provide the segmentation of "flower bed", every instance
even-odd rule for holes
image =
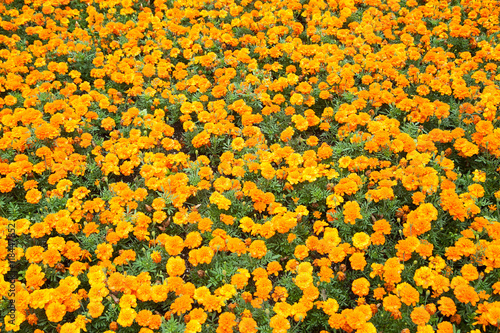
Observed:
[[[0,6],[0,290],[1,332],[253,332],[480,332],[500,329],[500,234],[499,211],[500,131],[497,110],[500,103],[500,2],[493,0],[436,1],[322,0],[216,1],[126,0],[3,0]]]

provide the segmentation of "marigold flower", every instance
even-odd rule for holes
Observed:
[[[174,301],[170,307],[172,313],[177,314],[179,315],[191,310],[192,308],[192,304],[194,301],[192,297],[188,295],[181,295]]]
[[[307,246],[300,244],[295,247],[294,255],[298,260],[302,260],[308,256],[309,255],[309,251],[307,247]]]
[[[185,263],[183,259],[179,257],[170,257],[167,262],[166,266],[167,272],[170,276],[179,276],[183,274],[184,274],[186,267]]]
[[[461,302],[465,304],[470,303],[474,306],[476,306],[476,304],[479,300],[479,297],[477,293],[473,287],[467,284],[460,284],[454,288],[454,294],[457,299]]]
[[[238,137],[234,139],[233,140],[231,145],[233,149],[237,151],[241,151],[245,146],[245,140],[243,138],[239,137]]]
[[[349,259],[351,266],[354,270],[358,270],[362,271],[366,265],[367,263],[365,259],[364,253],[353,253]]]
[[[359,233],[355,233],[352,239],[353,245],[360,250],[364,250],[368,248],[371,242],[370,237],[365,233],[361,232]]]
[[[410,315],[413,322],[417,325],[425,325],[430,319],[430,314],[426,311],[424,307],[418,307],[414,308]]]
[[[344,204],[343,208],[344,222],[346,223],[355,224],[355,220],[358,219],[362,219],[363,217],[360,213],[360,208],[359,204],[355,201],[349,201]]]
[[[0,192],[5,193],[7,193],[11,191],[15,186],[15,182],[9,177],[5,177],[7,178],[0,178]]]
[[[447,321],[443,321],[437,325],[437,333],[452,333],[454,332],[453,325],[449,322]]]
[[[473,180],[475,182],[485,182],[486,178],[486,172],[479,170],[474,170],[473,175],[474,175]]]
[[[66,306],[56,301],[50,303],[45,310],[47,317],[48,320],[54,322],[58,322],[62,321],[63,318],[66,313]]]
[[[368,280],[365,278],[361,278],[354,280],[352,284],[352,288],[351,288],[354,294],[360,297],[364,297],[364,296],[368,295],[369,291],[370,284]]]
[[[398,284],[397,288],[396,286],[396,291],[398,295],[403,303],[409,306],[411,305],[415,306],[419,301],[420,297],[420,293],[412,286],[409,284],[405,282]]]
[[[255,240],[250,244],[249,249],[250,255],[254,258],[260,259],[266,255],[267,253],[267,248],[264,241],[260,240]]]
[[[120,311],[117,321],[117,323],[124,327],[128,327],[132,325],[137,315],[136,311],[129,307],[127,308],[122,308]]]
[[[257,325],[256,321],[252,318],[247,317],[243,317],[239,323],[238,326],[239,331],[242,332],[256,333],[257,331]]]
[[[393,313],[397,313],[401,307],[402,304],[401,303],[400,299],[395,295],[389,295],[383,298],[383,306],[385,310],[390,312]]]
[[[26,272],[26,286],[29,288],[38,289],[44,284],[45,280],[45,273],[42,272],[42,268],[39,266],[35,264],[30,264]]]
[[[216,331],[216,333],[229,333],[233,332],[233,327],[237,325],[236,318],[236,316],[232,313],[228,312],[224,312],[219,316],[218,323],[219,325]]]
[[[476,267],[471,264],[465,264],[461,269],[461,273],[464,278],[468,281],[473,281],[479,278],[479,274],[477,270]]]

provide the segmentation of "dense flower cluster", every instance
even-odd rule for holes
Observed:
[[[0,292],[1,332],[219,332],[394,332],[480,332],[500,329],[500,179],[500,116],[500,2],[493,0],[408,0],[202,0],[3,0],[0,4]]]

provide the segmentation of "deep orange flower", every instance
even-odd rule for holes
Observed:
[[[15,182],[9,177],[5,177],[7,178],[0,178],[0,192],[5,193],[7,193],[11,191],[15,186]]]
[[[354,280],[352,284],[352,288],[351,288],[354,294],[360,297],[364,297],[364,296],[368,295],[369,291],[370,284],[368,280],[365,278],[361,278]]]
[[[430,314],[426,311],[424,307],[418,307],[414,308],[410,315],[413,322],[417,325],[425,325],[430,319]]]
[[[383,298],[383,306],[385,310],[390,312],[393,313],[397,313],[401,307],[402,304],[401,303],[400,299],[395,295],[389,295]]]
[[[467,284],[460,284],[454,288],[454,293],[457,299],[464,304],[471,303],[474,307],[479,300],[479,297],[477,293],[473,287]]]
[[[346,223],[355,224],[355,220],[358,219],[362,219],[363,217],[360,213],[360,208],[359,204],[355,201],[349,201],[344,204],[343,208],[344,222]]]
[[[237,325],[236,318],[236,317],[233,313],[229,312],[224,312],[219,316],[218,323],[219,325],[216,331],[216,333],[232,333],[233,331],[233,327]]]
[[[420,297],[420,293],[412,286],[409,284],[405,282],[403,282],[396,287],[396,291],[398,295],[403,303],[409,306],[411,305],[415,306],[419,301]]]
[[[175,314],[179,314],[177,315],[183,314],[192,309],[192,304],[194,301],[192,297],[188,295],[181,295],[174,301],[170,307],[170,310]]]
[[[353,253],[349,259],[351,266],[354,270],[363,270],[367,263],[365,259],[364,253]]]
[[[255,240],[250,244],[249,249],[250,255],[254,258],[260,259],[261,258],[265,256],[267,252],[267,248],[264,241],[260,240]]]
[[[257,331],[257,325],[256,321],[252,318],[244,317],[244,319],[243,317],[238,325],[239,331],[242,332],[256,333]]]

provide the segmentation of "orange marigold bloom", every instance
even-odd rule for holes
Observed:
[[[48,250],[44,252],[42,256],[43,258],[43,263],[48,265],[51,267],[52,267],[61,260],[61,256],[58,250],[54,249],[48,249]]]
[[[245,269],[238,269],[237,274],[233,275],[231,279],[231,283],[237,287],[239,289],[243,289],[248,283],[248,281],[250,277],[250,273]]]
[[[415,307],[412,312],[410,316],[413,322],[417,325],[425,325],[430,319],[430,314],[426,311],[424,307]]]
[[[471,264],[465,264],[461,269],[461,273],[464,278],[468,281],[473,281],[479,278],[479,274],[477,270],[476,267]]]
[[[437,333],[453,333],[454,331],[453,325],[449,322],[447,321],[443,321],[437,325]]]
[[[229,312],[223,312],[219,317],[218,323],[219,325],[216,331],[216,333],[232,333],[233,331],[233,327],[237,325],[236,318],[236,317],[233,313]]]
[[[191,143],[192,143],[195,148],[199,148],[202,146],[206,146],[210,145],[210,136],[207,132],[203,131],[197,135],[193,138]]]
[[[202,238],[199,232],[195,231],[188,233],[185,240],[184,241],[184,245],[188,248],[192,249],[200,246],[202,242]]]
[[[290,104],[295,105],[302,105],[304,101],[303,95],[297,93],[293,93],[293,94],[290,99]]]
[[[363,217],[360,213],[360,208],[359,204],[355,201],[349,201],[344,204],[343,208],[344,222],[346,223],[355,224],[355,220],[358,219],[362,219]]]
[[[104,261],[104,260],[108,260],[112,257],[113,249],[112,245],[108,243],[102,243],[98,245],[97,244],[97,248],[95,252],[98,259]]]
[[[104,306],[101,301],[90,301],[87,307],[92,318],[97,318],[101,315],[104,310]]]
[[[88,237],[93,233],[99,233],[99,231],[98,224],[94,222],[91,222],[86,224],[82,231],[86,236],[87,237]]]
[[[288,320],[283,316],[279,314],[277,314],[271,318],[270,323],[270,327],[273,328],[273,333],[286,333],[289,328],[290,328],[290,324]]]
[[[152,260],[156,263],[160,263],[162,258],[161,259],[161,255],[160,252],[156,251],[153,251],[150,256]]]
[[[365,267],[367,263],[365,259],[364,253],[353,253],[349,259],[351,266],[354,270],[358,270],[362,271]]]
[[[26,259],[31,263],[38,263],[42,261],[43,260],[43,256],[44,248],[40,246],[32,246],[26,250],[25,255]]]
[[[42,197],[42,193],[39,190],[35,189],[30,189],[26,194],[26,196],[25,196],[28,203],[35,204],[39,202]]]
[[[308,250],[307,246],[301,244],[296,246],[294,251],[294,255],[298,260],[302,260],[306,258],[309,254],[309,250]]]
[[[283,269],[280,263],[276,261],[272,261],[274,262],[269,263],[267,267],[267,271],[269,275],[273,274],[277,277],[280,271],[283,271]]]
[[[351,288],[354,294],[360,297],[364,297],[364,296],[368,295],[369,291],[370,284],[368,280],[365,278],[361,278],[354,280],[352,284],[352,288]]]
[[[167,236],[162,242],[164,245],[165,249],[170,256],[176,256],[180,254],[184,248],[184,242],[181,237],[177,236]]]
[[[7,193],[11,191],[15,186],[15,182],[9,177],[5,178],[0,178],[0,192],[5,193]]]
[[[119,324],[124,327],[127,327],[132,325],[137,315],[136,311],[133,309],[129,307],[130,308],[123,308],[121,309],[117,320],[118,324]]]
[[[255,258],[260,259],[266,255],[267,253],[267,248],[264,241],[262,240],[254,240],[249,247],[249,251],[252,257]]]
[[[256,333],[257,331],[257,325],[256,321],[253,318],[245,317],[243,318],[242,318],[238,326],[240,332]]]
[[[149,326],[149,322],[150,322],[153,315],[153,314],[151,311],[147,310],[142,310],[138,312],[136,317],[135,319],[138,324],[145,327]]]
[[[66,306],[56,301],[50,303],[45,310],[47,317],[48,320],[54,322],[58,322],[62,321],[63,318],[66,313]]]
[[[416,251],[421,256],[425,259],[431,256],[433,251],[434,245],[430,243],[426,240],[421,240],[419,245],[417,246]]]
[[[420,298],[420,294],[414,287],[409,284],[405,282],[400,284],[396,287],[396,291],[402,302],[407,305],[414,305],[414,306],[418,303]]]
[[[479,300],[479,297],[477,293],[474,288],[475,287],[469,286],[471,285],[461,283],[454,288],[454,294],[459,301],[465,304],[470,303],[474,306],[476,306],[476,304]]]
[[[26,272],[26,287],[29,288],[38,289],[44,284],[45,280],[45,273],[42,272],[42,268],[39,266],[35,264],[31,264],[28,268]]]
[[[288,142],[292,137],[294,133],[294,131],[292,127],[287,127],[280,135],[280,140],[284,142]]]
[[[384,296],[386,293],[385,289],[381,287],[377,287],[373,292],[374,298],[378,300],[382,300]]]
[[[181,295],[173,302],[170,308],[172,312],[173,313],[179,315],[183,314],[188,311],[192,310],[192,304],[194,301],[192,297],[188,295]]]
[[[402,304],[401,303],[400,299],[395,295],[389,295],[383,298],[383,306],[385,310],[390,312],[393,313],[397,313],[401,307]]]
[[[182,258],[178,257],[170,257],[166,265],[167,273],[171,276],[179,276],[185,273],[186,267],[185,262]]]
[[[375,233],[371,234],[370,239],[372,243],[372,244],[377,245],[381,245],[385,244],[385,238],[384,234],[383,234],[379,232],[373,232]]]
[[[415,211],[410,212],[407,217],[407,220],[404,226],[403,232],[406,237],[413,236],[418,236],[430,230],[431,228],[431,222],[437,219],[438,212],[436,208],[432,204],[428,203],[424,203],[418,207]]]

